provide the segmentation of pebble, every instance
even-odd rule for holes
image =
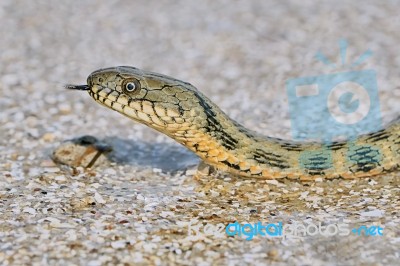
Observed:
[[[1,79],[1,83],[7,86],[11,86],[15,85],[19,82],[19,78],[18,75],[14,74],[6,74],[8,75],[3,75]]]
[[[106,202],[101,195],[97,192],[95,192],[94,197],[94,198],[96,201],[97,202],[101,204],[105,204]]]
[[[113,241],[115,242],[111,242],[111,244],[112,248],[116,249],[120,249],[125,248],[126,244],[126,241]]]
[[[112,168],[108,168],[104,170],[104,174],[107,175],[113,176],[116,175],[117,172]]]
[[[186,171],[185,175],[190,176],[192,176],[196,174],[197,172],[197,170],[195,169],[190,169],[186,170]]]
[[[385,212],[381,210],[376,209],[376,210],[369,211],[363,212],[360,213],[361,216],[370,217],[381,217],[383,216]]]
[[[34,215],[36,214],[36,210],[33,208],[27,207],[23,209],[23,212],[28,213]]]
[[[50,133],[46,133],[42,135],[42,140],[46,142],[53,142],[55,140],[56,136],[52,133],[48,132]]]
[[[40,163],[40,167],[54,167],[57,165],[51,160],[45,160]]]
[[[60,168],[56,167],[47,167],[43,168],[44,172],[51,173],[56,173],[60,172]]]
[[[59,110],[61,114],[66,115],[70,113],[71,113],[72,109],[70,104],[68,103],[61,103],[59,106]]]

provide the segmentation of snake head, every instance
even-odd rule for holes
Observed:
[[[195,87],[188,83],[163,75],[138,69],[133,67],[120,66],[116,67],[101,69],[91,73],[87,79],[87,89],[91,97],[103,105],[127,116],[132,119],[147,125],[160,131],[167,134],[186,129],[190,126],[195,119],[199,119],[199,93]],[[84,86],[76,86],[76,90]]]

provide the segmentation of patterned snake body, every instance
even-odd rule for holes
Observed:
[[[318,143],[307,143],[293,142],[275,138],[261,136],[245,128],[231,119],[216,105],[190,84],[167,76],[130,67],[114,67],[99,70],[92,73],[87,80],[87,85],[67,85],[69,89],[87,90],[92,98],[101,104],[167,135],[182,144],[202,158],[205,162],[225,171],[242,176],[272,179],[285,177],[294,179],[337,178],[353,178],[371,176],[400,168],[400,120],[393,122],[384,129],[374,133],[360,136],[353,142],[334,142],[326,146]]]

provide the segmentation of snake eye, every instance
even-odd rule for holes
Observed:
[[[132,80],[128,80],[124,82],[123,86],[124,90],[128,93],[130,93],[134,92],[139,91],[140,87],[140,83],[136,80],[130,79]]]
[[[128,82],[130,83],[127,83],[125,87],[128,92],[131,92],[135,90],[136,88],[135,84],[132,82]]]

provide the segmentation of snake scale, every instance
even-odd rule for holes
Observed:
[[[221,170],[240,176],[273,179],[286,177],[291,179],[312,180],[316,178],[354,178],[372,176],[395,170],[400,168],[400,119],[396,120],[383,129],[376,132],[360,136],[354,141],[333,142],[327,145],[319,143],[289,141],[276,138],[262,136],[247,129],[228,117],[218,106],[211,101],[192,85],[168,76],[125,66],[96,70],[87,77],[87,85],[66,85],[68,89],[86,90],[95,101],[130,118],[169,136],[195,153],[207,163],[216,167]]]

